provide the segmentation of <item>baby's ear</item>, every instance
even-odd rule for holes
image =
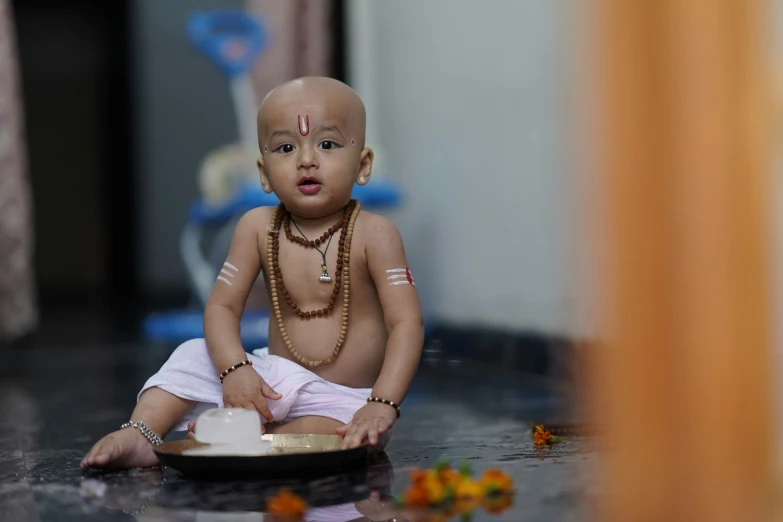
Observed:
[[[263,156],[260,156],[257,161],[257,165],[259,172],[261,183],[262,189],[267,193],[272,193],[272,188],[267,175],[265,166]]]
[[[357,176],[356,183],[360,185],[364,185],[368,183],[371,175],[372,166],[374,158],[374,151],[370,148],[364,148],[360,154],[359,170]]]

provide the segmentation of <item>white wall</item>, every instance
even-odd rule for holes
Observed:
[[[546,0],[397,0],[393,2],[354,0],[349,6],[349,80],[369,104],[370,144],[376,147],[384,175],[401,183],[406,191],[406,207],[392,216],[401,229],[423,302],[438,318],[456,323],[566,334],[577,328],[572,269],[574,234],[569,176],[568,65],[565,58],[572,56],[563,4]]]

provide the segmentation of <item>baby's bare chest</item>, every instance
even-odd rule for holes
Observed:
[[[349,251],[341,244],[339,235],[334,235],[331,240],[314,248],[290,241],[280,233],[277,250],[272,252],[271,260],[265,245],[262,255],[264,273],[268,282],[270,273],[274,273],[281,305],[294,311],[298,308],[303,311],[326,312],[342,307],[346,283],[348,283],[350,295],[354,298],[359,298],[367,294],[367,290],[372,290],[372,280],[369,273],[362,237],[354,237]]]

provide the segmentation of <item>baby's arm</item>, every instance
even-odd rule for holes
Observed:
[[[222,268],[205,308],[204,323],[205,339],[212,359],[218,371],[221,372],[248,358],[240,340],[240,322],[248,296],[261,270],[261,263],[258,231],[265,229],[268,219],[264,207],[249,212],[242,217],[236,227],[226,262]],[[224,402],[226,407],[255,408],[271,421],[271,415],[265,402],[261,395],[275,399],[281,398],[262,381],[257,373],[245,365],[227,375],[224,380]]]
[[[384,361],[380,374],[372,391],[372,396],[390,401],[400,405],[404,399],[420,362],[424,335],[423,320],[417,293],[408,269],[401,236],[393,224],[381,216],[371,216],[372,221],[367,223],[369,230],[369,237],[366,248],[366,255],[370,274],[376,287],[383,310],[388,336]],[[366,438],[372,446],[378,443],[379,435],[389,430],[396,420],[396,413],[389,405],[372,402],[358,410],[350,423],[337,429],[338,434],[344,435],[343,448],[357,447]]]
[[[242,217],[236,227],[226,262],[222,268],[205,308],[204,323],[205,337],[213,361],[220,372],[246,358],[244,349],[240,341],[240,320],[249,294],[261,268],[261,262],[258,245],[257,217],[251,211]]]
[[[417,291],[409,271],[401,235],[395,226],[388,219],[374,215],[366,250],[370,274],[375,284],[383,310],[387,330],[389,335],[383,367],[372,392],[374,397],[390,400],[399,405],[403,401],[420,362],[424,336],[423,319]]]

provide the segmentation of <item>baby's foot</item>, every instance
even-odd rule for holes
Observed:
[[[141,431],[134,427],[130,427],[111,433],[97,442],[79,464],[82,470],[93,468],[139,468],[150,467],[158,465],[159,461],[153,451],[150,442],[142,435]]]

